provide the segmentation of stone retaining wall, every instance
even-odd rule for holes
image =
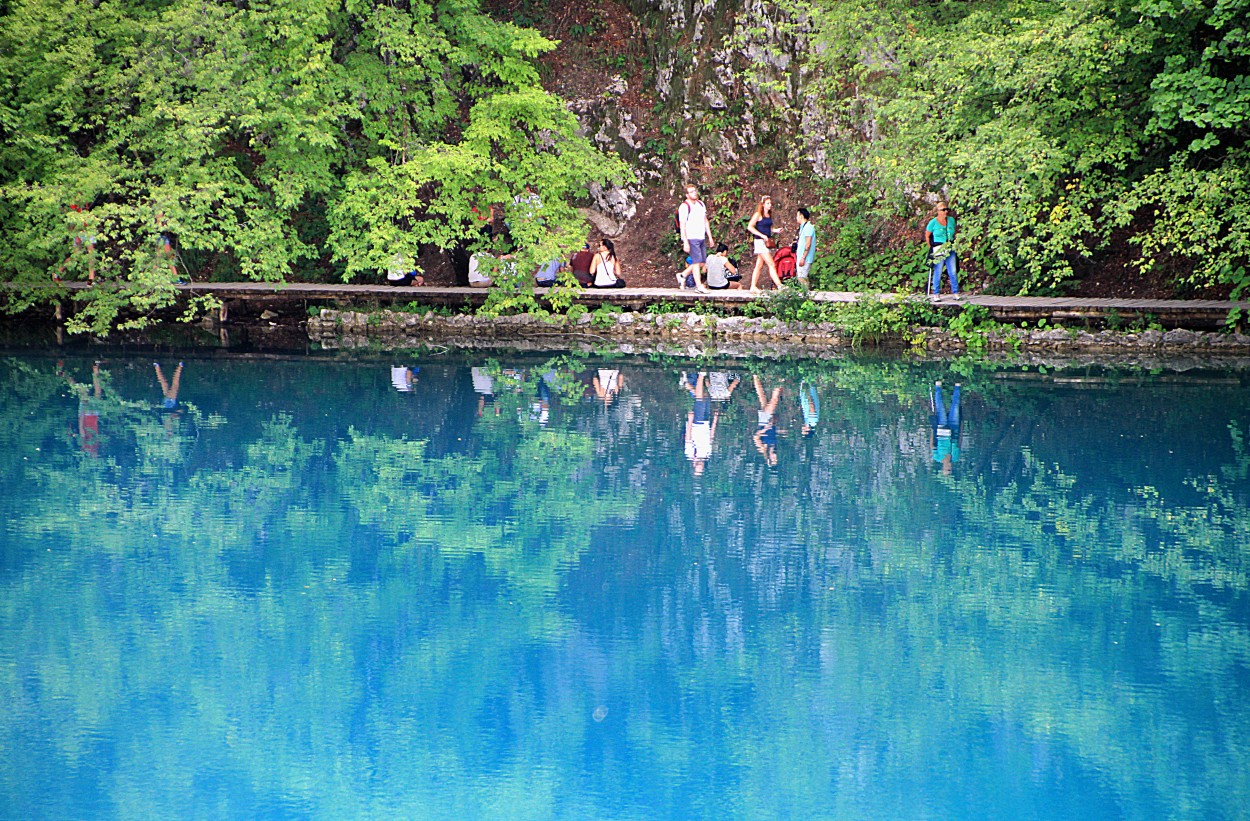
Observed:
[[[699,348],[726,342],[747,343],[752,347],[802,347],[812,349],[842,349],[853,347],[852,340],[831,324],[786,322],[770,318],[722,317],[690,313],[656,314],[625,312],[612,315],[610,324],[588,313],[571,322],[560,316],[548,319],[527,315],[491,318],[465,314],[447,316],[390,311],[370,313],[324,309],[307,323],[309,338],[329,348],[386,347],[418,347],[433,344],[471,344],[475,341],[522,343],[526,347],[551,346],[552,340],[669,343],[680,349],[692,344]],[[1019,330],[985,334],[986,351],[1121,352],[1178,355],[1216,355],[1242,357],[1250,355],[1250,335],[1182,330],[1129,332],[1053,328],[1042,330]],[[958,352],[967,349],[966,342],[945,329],[922,328],[915,335],[920,344],[910,346],[901,338],[882,341],[884,347],[916,347],[935,352]]]

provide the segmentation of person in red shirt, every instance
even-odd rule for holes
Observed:
[[[593,282],[593,277],[591,270],[594,255],[590,249],[589,243],[585,242],[581,250],[577,251],[570,260],[570,269],[579,283],[583,287],[590,287]]]

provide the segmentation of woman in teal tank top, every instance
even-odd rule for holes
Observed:
[[[948,204],[942,200],[937,203],[936,215],[928,223],[925,230],[925,236],[931,250],[931,260],[933,265],[929,292],[933,295],[939,294],[943,269],[945,269],[949,278],[952,295],[958,295],[959,291],[958,286],[956,256],[952,245],[957,231],[957,223],[954,215],[950,214]]]

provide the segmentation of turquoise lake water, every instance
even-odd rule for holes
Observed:
[[[0,818],[357,818],[1232,819],[1250,816],[1250,373],[923,364],[871,358],[761,363],[447,353],[364,359],[198,356],[146,358],[0,357]]]

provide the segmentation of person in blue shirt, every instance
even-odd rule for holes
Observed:
[[[554,287],[557,282],[558,273],[564,265],[560,259],[550,261],[546,264],[540,267],[536,275],[536,284],[540,287]]]
[[[944,268],[950,281],[951,293],[954,297],[959,295],[956,258],[953,244],[957,230],[957,222],[946,201],[938,201],[936,210],[936,214],[928,223],[925,230],[925,237],[931,251],[931,260],[933,265],[930,286],[930,295],[936,295],[940,292],[942,273]]]
[[[802,285],[807,286],[810,270],[815,257],[816,245],[816,234],[815,227],[810,220],[810,212],[806,207],[797,208],[797,214],[796,218],[799,228],[795,251],[797,264],[796,271],[796,277]]]

